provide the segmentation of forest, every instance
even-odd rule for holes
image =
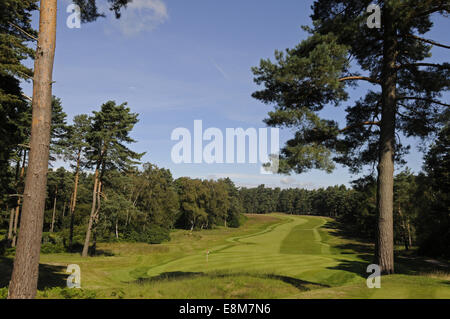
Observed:
[[[432,146],[426,156],[426,161],[422,172],[416,175],[407,169],[397,174],[394,180],[394,240],[396,245],[404,246],[406,250],[417,247],[420,254],[436,257],[450,257],[450,222],[448,209],[450,206],[448,190],[449,186],[448,181],[449,161],[448,151],[449,143],[449,129],[445,128],[440,135],[435,145]],[[350,236],[373,242],[376,237],[376,230],[373,226],[377,219],[376,208],[376,178],[372,175],[367,176],[353,181],[350,189],[343,185],[311,190],[303,189],[292,189],[268,188],[261,185],[256,188],[241,188],[239,191],[245,213],[267,214],[275,211],[289,214],[327,216],[336,220],[340,229]]]
[[[42,245],[42,252],[84,251],[84,255],[95,254],[96,241],[119,241],[144,242],[152,244],[159,243],[170,239],[169,231],[175,227],[186,229],[209,229],[217,225],[223,225],[229,227],[238,227],[243,210],[237,187],[229,178],[216,180],[201,180],[184,177],[174,180],[170,171],[149,163],[140,164],[138,160],[143,155],[134,152],[125,145],[135,142],[128,136],[138,120],[138,115],[131,112],[125,103],[117,105],[111,100],[102,105],[99,111],[94,111],[92,116],[84,114],[75,116],[72,125],[68,125],[60,99],[54,97],[53,106],[51,152],[53,162],[60,158],[70,169],[62,167],[49,170],[48,176]],[[27,141],[25,137],[14,149],[9,160],[13,165],[8,166],[2,184],[5,189],[1,202],[2,212],[0,224],[3,235],[3,252],[8,247],[15,248],[17,233],[20,228],[19,218],[24,176],[27,164],[27,148],[22,146]],[[88,245],[92,238],[92,246]]]

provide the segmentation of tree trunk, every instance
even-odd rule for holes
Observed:
[[[96,210],[94,215],[93,226],[92,225],[93,231],[92,254],[93,255],[97,254],[96,253],[97,235],[97,229],[99,217],[99,213],[101,205],[101,197],[100,199],[102,188],[102,186],[101,177],[98,184],[97,197],[97,202],[96,200],[97,205]],[[102,173],[101,176],[103,175]]]
[[[62,216],[64,219],[65,215],[65,214],[67,203],[65,200],[63,204]]]
[[[409,221],[407,221],[407,227],[408,241],[409,247],[412,247],[412,239],[410,225]]]
[[[14,222],[15,210],[14,208],[11,208],[10,213],[10,217],[8,233],[8,239],[11,240],[12,240],[13,236],[13,226]]]
[[[380,132],[377,196],[378,224],[377,234],[376,259],[382,273],[385,274],[390,274],[394,273],[393,221],[393,199],[395,140],[396,89],[397,75],[396,76],[397,40],[396,33],[390,8],[387,4],[383,13],[384,29],[384,39],[382,81],[382,112]]]
[[[86,234],[85,241],[82,253],[82,257],[87,257],[88,255],[89,244],[91,235],[92,228],[94,220],[96,208],[96,204],[98,188],[98,177],[99,173],[98,168],[98,164],[94,175],[94,185],[92,199],[92,204],[90,216],[89,220]]]
[[[54,231],[54,226],[56,213],[56,209],[57,197],[58,189],[56,188],[54,199],[53,209],[52,218],[51,226],[50,231],[52,234]]]
[[[15,213],[15,208],[11,208],[10,214],[10,218],[8,234],[8,239],[10,240],[11,248],[12,246],[14,225]],[[15,183],[16,189],[16,193],[18,196],[20,192],[18,188],[20,179],[19,180],[21,164],[19,159],[16,164]],[[20,151],[20,157],[22,153]],[[25,160],[24,161],[23,163],[25,163]],[[25,155],[24,158],[25,159]]]
[[[25,171],[25,166],[27,153],[26,150],[23,153],[22,164],[20,168],[20,174],[19,174],[17,179],[16,180],[16,190],[18,198],[17,201],[17,205],[15,209],[14,220],[13,225],[13,232],[12,236],[11,247],[16,247],[17,239],[18,222],[19,222],[20,211],[21,199],[19,195],[23,190],[18,188],[23,179]]]
[[[398,208],[399,216],[402,222],[402,235],[405,248],[405,250],[409,250],[409,243],[408,238],[407,222],[405,217],[402,212],[401,206],[399,203]]]
[[[115,232],[116,238],[117,239],[119,238],[118,227],[118,218],[116,218],[115,228]]]
[[[17,205],[15,209],[14,220],[13,231],[13,235],[12,240],[11,247],[16,247],[18,231],[18,225],[20,210],[21,201],[19,196],[17,201]]]
[[[52,93],[52,77],[56,39],[56,24],[57,0],[41,0],[40,7],[39,33],[34,68],[32,110],[32,121],[28,169],[26,177],[22,212],[20,224],[21,226],[11,280],[9,287],[8,298],[35,298],[37,290],[39,259],[43,226],[49,153]]]
[[[77,194],[79,179],[80,157],[81,159],[81,149],[78,153],[77,157],[77,161],[75,174],[74,189],[71,200],[70,211],[70,220],[69,241],[69,251],[71,251],[73,243],[73,238],[74,218],[74,213],[76,205],[77,198]]]

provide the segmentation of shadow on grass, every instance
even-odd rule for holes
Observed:
[[[89,247],[88,254],[93,257],[96,256],[107,256],[105,257],[115,256],[115,255],[112,251],[108,250],[102,250],[97,248],[93,249],[93,247]],[[77,253],[81,254],[83,249],[83,245],[79,243],[75,243],[72,247],[71,249],[67,248],[67,252],[72,253]]]
[[[165,272],[160,274],[156,276],[145,278],[139,278],[135,281],[131,282],[132,283],[142,284],[158,282],[168,280],[179,280],[188,279],[196,277],[203,277],[211,279],[220,278],[228,278],[246,276],[263,279],[273,279],[281,281],[290,285],[296,288],[301,291],[307,291],[316,288],[327,288],[330,286],[311,282],[299,279],[292,277],[273,274],[264,274],[240,273],[225,274],[217,273],[190,272],[175,271],[173,272]]]
[[[322,227],[330,229],[333,231],[333,235],[348,240],[358,241],[358,243],[350,243],[333,246],[340,250],[342,255],[356,255],[359,260],[353,260],[337,259],[341,263],[337,266],[333,267],[328,267],[328,269],[344,270],[358,275],[366,279],[369,274],[366,271],[368,265],[375,263],[374,258],[375,251],[374,248],[374,244],[362,239],[353,237],[347,232],[340,229],[340,224],[336,221],[329,221]],[[426,257],[418,256],[415,251],[402,251],[394,251],[395,273],[397,274],[412,275],[423,275],[432,274],[438,272],[449,272],[450,269],[444,265],[434,264],[426,261]]]
[[[62,288],[66,286],[66,282],[68,275],[64,273],[66,268],[62,266],[57,266],[41,264],[39,266],[39,272],[38,289],[42,290],[46,288],[58,287]],[[0,257],[0,288],[8,286],[10,280],[13,267],[13,259],[5,257]]]

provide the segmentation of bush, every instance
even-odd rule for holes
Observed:
[[[142,232],[131,231],[125,234],[125,239],[133,242],[143,242],[151,244],[158,244],[170,240],[170,231],[167,229],[159,226],[153,225],[148,228]]]
[[[0,288],[0,299],[7,299],[8,293],[8,287],[2,287],[4,288]]]
[[[241,214],[232,214],[229,219],[227,223],[227,226],[232,228],[236,228],[240,227],[240,225],[244,224],[247,219],[247,218],[245,215]]]
[[[63,245],[48,243],[41,245],[41,253],[46,254],[58,253],[62,253],[65,252],[65,248]]]
[[[96,299],[96,292],[88,290],[76,288],[68,288],[54,287],[52,288],[48,288],[43,291],[38,291],[38,297],[56,299]]]
[[[6,252],[9,246],[9,240],[5,239],[1,240],[0,241],[0,256],[2,256],[6,255]]]

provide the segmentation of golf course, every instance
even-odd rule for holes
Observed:
[[[245,224],[238,229],[219,227],[215,229],[198,231],[176,230],[171,233],[171,242],[155,245],[137,243],[99,243],[98,256],[83,258],[78,254],[41,254],[38,298],[258,298],[450,298],[450,269],[445,261],[428,260],[398,252],[396,262],[396,275],[382,276],[380,288],[369,289],[366,284],[367,266],[372,263],[373,245],[346,238],[340,234],[332,218],[278,214],[259,215],[247,214]],[[64,273],[69,264],[78,264],[81,270],[81,289],[65,289],[68,274]],[[12,259],[3,257],[0,264],[1,284],[4,287],[11,271]]]

